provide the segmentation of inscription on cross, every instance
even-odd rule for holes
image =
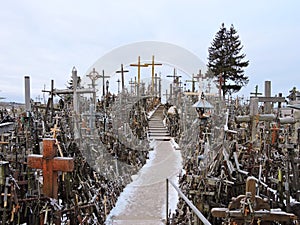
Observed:
[[[53,198],[58,200],[58,171],[66,172],[70,172],[74,170],[74,159],[70,157],[56,157],[57,153],[57,148],[55,144],[55,139],[49,139],[43,139],[43,155],[32,154],[28,155],[27,160],[28,166],[31,168],[42,169],[43,173],[43,192],[45,196]]]

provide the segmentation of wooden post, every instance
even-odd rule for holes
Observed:
[[[25,78],[25,106],[26,112],[31,112],[30,94],[30,78],[29,76],[25,76],[24,80]]]
[[[265,81],[265,97],[271,97],[271,81]],[[271,102],[265,102],[264,105],[265,111],[263,112],[267,114],[271,113]]]
[[[79,109],[78,105],[78,101],[77,97],[78,97],[76,90],[77,90],[78,79],[77,75],[77,71],[75,67],[73,67],[72,72],[73,88],[73,109],[76,115],[78,113],[78,109]]]
[[[256,117],[258,114],[258,98],[252,98],[254,97],[250,98],[250,109],[251,125],[251,139],[252,141],[255,140],[256,136]]]

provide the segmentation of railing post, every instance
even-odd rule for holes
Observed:
[[[169,209],[169,182],[167,177],[166,182],[166,224],[168,225],[169,223],[168,213]]]

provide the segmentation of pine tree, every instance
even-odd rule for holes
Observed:
[[[238,92],[242,87],[246,85],[249,81],[248,77],[244,75],[244,70],[243,68],[249,66],[249,61],[243,61],[246,55],[241,53],[242,47],[240,39],[239,41],[239,36],[233,25],[227,30],[223,22],[220,29],[216,34],[211,46],[208,50],[209,54],[208,59],[208,63],[207,65],[214,75],[217,86],[222,89],[223,93],[223,98],[226,94],[230,94]]]

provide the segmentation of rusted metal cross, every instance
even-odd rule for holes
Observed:
[[[27,162],[30,168],[42,169],[43,173],[43,192],[45,196],[53,198],[58,200],[58,171],[66,172],[70,172],[74,170],[74,159],[70,157],[55,157],[57,153],[57,148],[55,144],[55,139],[48,138],[43,140],[43,155],[32,154],[28,155]]]

